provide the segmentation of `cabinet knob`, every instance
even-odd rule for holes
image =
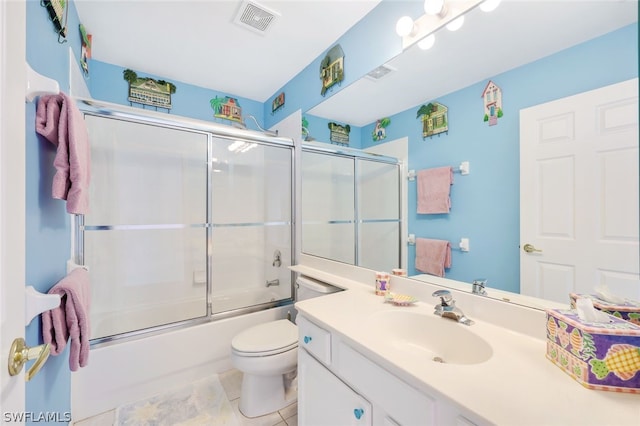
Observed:
[[[310,336],[304,336],[303,340],[305,344],[307,344],[312,341],[312,337]]]
[[[364,410],[359,408],[355,409],[354,410],[354,415],[358,420],[363,416],[364,412]]]

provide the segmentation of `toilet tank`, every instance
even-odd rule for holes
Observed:
[[[342,289],[306,276],[299,276],[296,281],[296,301],[300,301],[344,290]]]

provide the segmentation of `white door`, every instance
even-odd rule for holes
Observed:
[[[24,312],[25,288],[24,274],[25,268],[25,145],[25,34],[26,30],[25,5],[24,1],[0,1],[0,84],[0,364],[1,368],[0,379],[0,411],[2,415],[0,423],[10,422],[20,424],[17,416],[24,412],[25,402],[25,383],[24,368],[18,376],[9,376],[7,364],[10,347],[14,338],[25,337]]]
[[[521,293],[566,303],[570,292],[593,293],[596,286],[606,285],[613,294],[640,300],[638,240],[639,236],[638,105],[638,78],[529,108],[520,111],[520,229]]]

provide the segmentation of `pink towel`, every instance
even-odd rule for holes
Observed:
[[[444,278],[445,268],[451,268],[451,249],[449,241],[432,239],[416,238],[416,249],[415,268],[420,271]]]
[[[73,100],[63,93],[55,95],[47,95],[39,97],[36,115],[36,131],[57,147],[56,153],[53,164],[56,170],[52,185],[52,198],[67,200],[67,212],[74,214],[84,214],[88,212],[88,189],[90,178],[90,150],[87,130],[81,113],[76,106]]]
[[[418,171],[417,176],[417,213],[422,214],[430,214],[449,213],[451,205],[450,198],[450,187],[453,183],[453,169],[449,166],[444,167],[435,168]]]
[[[86,366],[88,362],[90,326],[89,318],[90,296],[89,275],[87,270],[83,268],[76,268],[49,290],[48,294],[58,294],[62,297],[60,307],[42,313],[42,330],[44,343],[50,343],[51,355],[58,355],[65,349],[68,339],[70,338],[69,366],[71,371],[75,371],[80,367]]]

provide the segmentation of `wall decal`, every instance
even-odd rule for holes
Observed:
[[[383,118],[376,121],[376,124],[372,134],[373,141],[378,141],[382,140],[386,138],[386,133],[385,128],[390,124],[391,120],[387,117]]]
[[[502,103],[502,95],[500,87],[498,86],[490,80],[487,84],[482,94],[484,101],[484,121],[489,123],[490,126],[496,125],[499,118],[503,116]]]
[[[344,52],[339,44],[331,48],[321,62],[320,67],[320,77],[322,84],[321,95],[325,96],[327,90],[336,84],[340,84],[344,79]]]
[[[55,31],[58,35],[58,43],[66,43],[67,29],[68,0],[41,0],[41,5],[45,7],[54,26]]]
[[[242,109],[238,102],[236,98],[225,96],[224,98],[220,98],[216,97],[210,100],[210,105],[214,112],[214,117],[224,119],[241,123],[243,123],[242,113]]]
[[[416,118],[421,118],[423,125],[422,135],[423,139],[442,133],[448,133],[448,108],[445,106],[437,102],[432,102],[426,105],[423,105],[418,109]]]
[[[172,83],[161,80],[157,80],[147,77],[139,77],[133,70],[127,69],[123,71],[123,77],[129,84],[129,90],[128,99],[131,105],[135,103],[146,105],[154,106],[156,109],[161,108],[166,109],[168,113],[172,107],[171,100],[171,94],[176,93],[176,86]]]
[[[282,92],[273,100],[272,105],[272,114],[283,107],[284,107],[285,103],[285,94],[286,93]]]
[[[87,34],[84,25],[80,24],[79,29],[81,37],[81,54],[80,63],[85,76],[89,75],[88,61],[91,57],[91,42],[92,36],[89,34]]]
[[[338,144],[344,145],[348,145],[349,141],[350,125],[341,125],[337,123],[331,122],[327,124],[330,130],[330,138],[331,142],[334,142]]]

